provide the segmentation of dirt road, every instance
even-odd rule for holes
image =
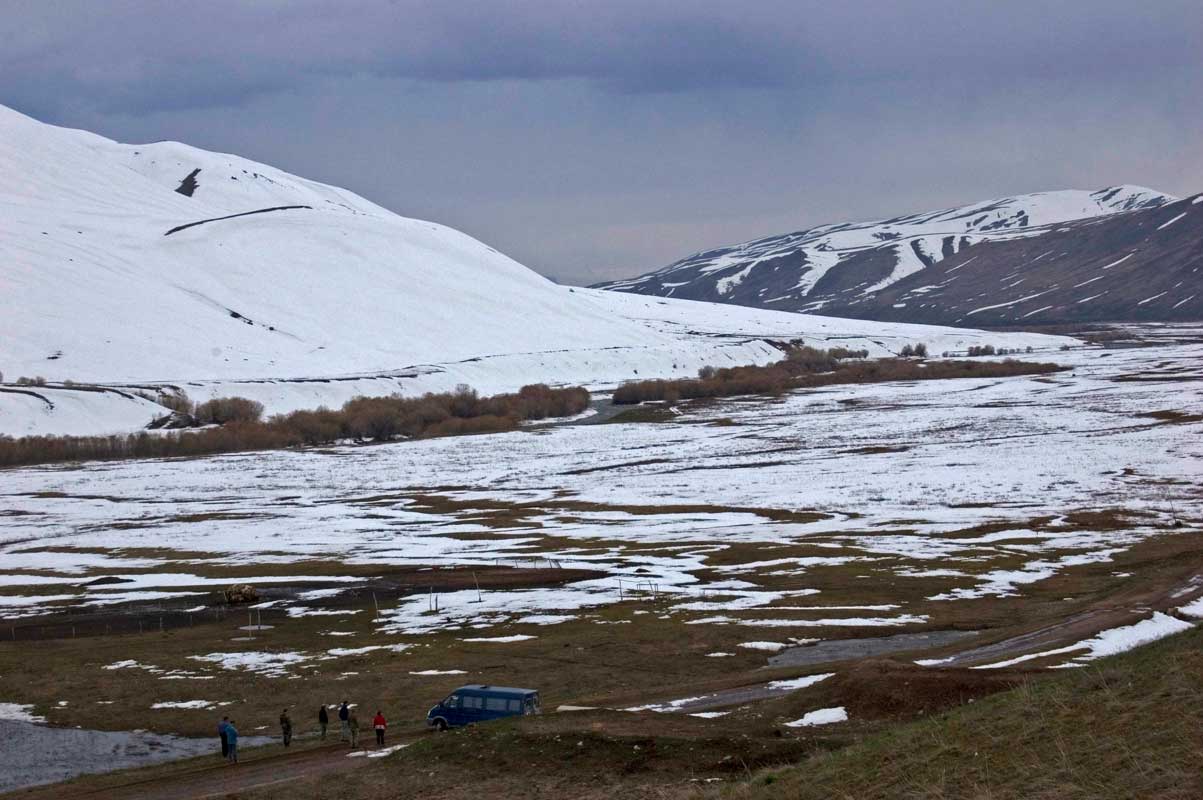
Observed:
[[[255,756],[252,750],[238,765],[229,765],[214,757],[212,764],[183,771],[116,783],[105,782],[98,787],[53,785],[16,793],[10,796],[22,800],[57,800],[66,796],[97,800],[205,800],[291,782],[303,777],[327,775],[333,776],[347,770],[365,767],[365,757],[350,757],[347,745],[339,743],[287,753],[277,753]],[[392,740],[391,745],[413,742],[417,735]]]

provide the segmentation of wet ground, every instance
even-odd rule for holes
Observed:
[[[84,774],[97,773],[150,765],[193,756],[213,754],[215,762],[221,758],[217,738],[202,739],[153,734],[143,731],[101,731],[51,727],[23,721],[0,720],[0,783],[0,792],[66,780]],[[247,747],[270,743],[271,739],[264,737],[242,737],[240,743]]]
[[[912,650],[934,649],[977,635],[974,631],[947,630],[897,634],[892,636],[839,640],[829,640],[785,650],[769,658],[769,667],[804,666],[854,659],[859,659]]]

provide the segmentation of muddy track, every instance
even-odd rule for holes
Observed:
[[[1023,654],[1065,645],[1088,638],[1108,628],[1131,624],[1146,616],[1150,610],[1170,611],[1174,607],[1184,605],[1203,594],[1203,572],[1197,572],[1185,581],[1166,586],[1123,593],[1105,606],[1096,607],[1070,617],[1060,622],[957,653],[939,666],[946,667],[962,667],[990,661],[1002,660]]]
[[[14,800],[57,800],[66,796],[99,800],[204,800],[288,783],[307,776],[334,774],[366,765],[364,758],[349,758],[347,744],[336,743],[311,749],[255,757],[250,750],[243,761],[236,765],[228,765],[215,754],[211,764],[176,773],[114,783],[95,788],[55,784],[6,795]],[[423,734],[411,733],[390,737],[390,745],[414,742]]]

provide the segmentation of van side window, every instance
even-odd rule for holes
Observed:
[[[468,709],[480,709],[482,706],[482,698],[478,697],[465,696],[463,699],[463,708]]]
[[[522,704],[520,700],[515,699],[511,699],[507,701],[507,710],[510,712],[520,713],[522,710]]]
[[[485,705],[486,710],[495,711],[505,711],[507,702],[506,698],[494,697],[487,697]]]

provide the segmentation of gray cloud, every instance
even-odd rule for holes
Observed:
[[[1133,181],[1181,194],[1203,189],[1203,87],[1203,20],[1196,3],[1165,0],[1141,9],[1114,0],[800,3],[796,2],[486,2],[208,2],[8,0],[0,17],[0,101],[53,122],[90,128],[126,141],[171,138],[244,154],[311,177],[347,186],[402,213],[439,219],[477,235],[543,272],[574,282],[636,272],[711,245],[837,220],[898,213],[1021,191]]]

